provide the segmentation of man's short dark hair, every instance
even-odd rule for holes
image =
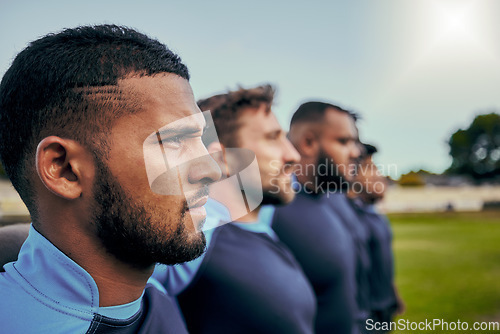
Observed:
[[[130,102],[117,85],[118,81],[130,75],[149,76],[161,73],[172,73],[189,81],[188,70],[179,57],[158,41],[127,27],[112,25],[100,25],[96,26],[83,26],[48,35],[33,42],[21,52],[17,56],[3,78],[0,85],[0,158],[8,176],[33,215],[34,203],[34,193],[30,185],[31,177],[35,172],[35,154],[38,143],[47,136],[53,135],[76,140],[94,153],[95,157],[106,156],[108,147],[105,135],[111,128],[114,121],[123,115],[140,111],[140,107]]]
[[[238,138],[237,133],[242,124],[238,121],[243,113],[249,109],[257,109],[264,105],[266,106],[266,113],[270,112],[275,92],[274,87],[269,84],[265,84],[254,88],[248,89],[240,88],[234,91],[228,91],[227,93],[216,95],[206,99],[198,100],[198,106],[203,111],[210,110],[218,136],[220,143],[227,147],[238,147]],[[210,144],[206,138],[216,138],[208,133],[204,138],[205,146]],[[214,129],[207,129],[207,131],[214,131]]]
[[[307,122],[310,123],[319,123],[324,120],[325,112],[329,109],[334,109],[340,112],[347,113],[355,122],[358,118],[357,114],[330,103],[314,101],[302,103],[293,115],[291,121],[290,126],[294,125],[294,124]]]

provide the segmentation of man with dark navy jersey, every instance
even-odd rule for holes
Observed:
[[[392,248],[392,232],[388,219],[376,209],[376,203],[383,198],[386,188],[386,181],[372,160],[372,155],[378,151],[373,145],[363,144],[364,148],[360,161],[355,185],[349,193],[350,201],[360,220],[369,232],[369,252],[371,265],[368,277],[370,289],[369,301],[370,305],[370,319],[374,322],[391,322],[394,316],[404,311],[404,304],[399,295],[394,280],[394,262]]]
[[[79,27],[48,35],[33,42],[16,57],[0,83],[0,157],[7,174],[29,210],[32,218],[29,235],[20,252],[17,261],[6,264],[0,278],[0,325],[4,333],[187,333],[175,303],[156,280],[150,278],[156,263],[174,264],[192,260],[203,252],[206,243],[200,229],[205,217],[203,206],[207,198],[207,185],[221,177],[220,167],[209,155],[201,139],[206,122],[194,100],[187,68],[165,45],[131,29],[112,25]]]
[[[308,102],[301,105],[292,117],[289,138],[301,155],[301,162],[295,173],[297,178],[296,186],[298,191],[296,198],[290,205],[276,209],[273,222],[273,228],[279,237],[292,251],[307,275],[316,293],[318,310],[315,326],[316,333],[356,333],[360,331],[358,317],[367,315],[359,307],[360,298],[358,284],[361,262],[358,243],[354,228],[339,209],[347,205],[344,193],[355,172],[355,163],[360,154],[357,130],[355,126],[355,115],[335,105],[322,102]]]
[[[207,221],[219,226],[221,221],[231,221],[213,230],[207,251],[198,267],[191,284],[177,296],[190,333],[312,333],[316,307],[314,293],[300,266],[290,251],[278,238],[271,228],[272,208],[262,206],[235,220],[236,203],[227,203],[227,198],[244,198],[246,204],[256,201],[251,192],[238,190],[234,192],[228,192],[207,204]],[[292,165],[300,159],[271,111],[274,90],[271,86],[265,85],[250,89],[241,89],[212,97],[198,102],[201,110],[210,110],[220,141],[207,143],[209,151],[234,147],[254,151],[261,174],[246,182],[250,186],[262,186],[263,197],[262,204],[285,204],[293,199],[294,193],[291,188]],[[275,193],[273,184],[278,184],[281,190]],[[274,172],[278,166],[279,172]]]

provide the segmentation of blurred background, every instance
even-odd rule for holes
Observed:
[[[254,0],[250,2],[220,1],[109,1],[0,1],[0,75],[6,71],[15,55],[31,41],[48,33],[83,24],[111,23],[130,26],[158,39],[180,54],[191,71],[191,82],[196,98],[203,98],[238,86],[249,87],[268,82],[277,86],[278,94],[274,111],[283,127],[287,130],[291,115],[301,103],[313,99],[329,101],[359,113],[362,117],[358,124],[361,140],[379,147],[374,161],[392,184],[380,209],[389,214],[394,231],[398,283],[408,311],[401,317],[414,321],[437,318],[449,321],[500,321],[500,157],[500,19],[500,1],[430,0],[409,1],[387,0],[315,1],[303,2]],[[29,220],[24,206],[6,178],[0,175],[0,225]]]

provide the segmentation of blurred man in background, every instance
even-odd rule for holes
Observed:
[[[219,192],[207,205],[207,224],[214,220],[216,225],[220,225],[219,221],[232,221],[213,230],[207,251],[191,284],[177,297],[190,333],[313,333],[316,303],[313,291],[301,268],[288,248],[280,242],[271,227],[272,212],[264,204],[282,205],[290,202],[294,196],[291,179],[293,165],[297,163],[300,157],[289,141],[271,110],[275,90],[269,84],[250,89],[240,89],[199,101],[201,110],[210,110],[220,142],[206,142],[210,152],[217,151],[227,152],[232,148],[246,149],[255,153],[260,173],[246,180],[243,172],[239,176],[242,189],[235,192]],[[244,206],[254,202],[250,189],[257,186],[262,187],[262,206],[234,220],[237,203],[228,203],[228,199],[242,198]],[[215,160],[237,159],[226,154]],[[279,185],[279,190],[275,192],[275,184]]]
[[[394,262],[392,248],[392,231],[387,217],[378,212],[376,205],[384,196],[387,184],[386,178],[379,171],[372,158],[377,151],[376,147],[368,144],[363,144],[363,153],[360,159],[359,167],[355,182],[352,187],[349,196],[361,222],[365,225],[369,232],[369,252],[371,265],[368,277],[370,288],[370,322],[390,322],[396,314],[404,313],[404,303],[399,297],[394,281]]]
[[[354,214],[349,206],[345,193],[356,172],[356,164],[360,154],[357,130],[355,124],[356,116],[350,112],[332,104],[320,102],[308,102],[301,105],[292,117],[289,138],[301,155],[301,162],[296,171],[298,193],[295,199],[290,205],[276,209],[273,224],[273,228],[284,243],[288,245],[302,266],[312,285],[316,294],[318,305],[318,312],[316,320],[316,333],[355,333],[361,331],[360,323],[366,319],[368,313],[365,292],[361,290],[359,285],[365,282],[365,269],[360,267],[366,265],[366,252],[361,246],[362,230],[358,231],[358,220],[351,221]]]

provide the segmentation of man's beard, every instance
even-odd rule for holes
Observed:
[[[262,189],[263,193],[262,205],[271,205],[280,206],[285,205],[291,202],[295,198],[295,193],[291,185],[289,189],[281,189],[277,192],[273,190],[267,189]]]
[[[264,190],[263,193],[262,205],[283,205],[289,203],[285,199],[282,194],[278,193],[271,193],[267,191]]]
[[[262,190],[262,205],[273,205],[278,206],[285,205],[291,202],[295,197],[295,192],[292,186],[291,175],[286,177],[289,178],[289,183],[275,183],[270,186],[268,185],[267,187],[263,185]]]
[[[107,251],[121,261],[140,268],[145,268],[157,263],[161,263],[170,265],[193,260],[202,254],[207,244],[203,233],[190,236],[185,227],[186,213],[188,206],[185,200],[180,210],[170,209],[165,212],[158,212],[157,208],[152,205],[145,206],[130,197],[102,161],[97,161],[96,166],[96,181],[94,185],[94,194],[93,221],[96,227],[98,236]]]
[[[318,185],[321,185],[321,189],[325,191],[341,192],[349,190],[349,183],[345,176],[340,173],[338,166],[334,160],[329,156],[325,152],[321,147],[316,164],[316,181]]]

